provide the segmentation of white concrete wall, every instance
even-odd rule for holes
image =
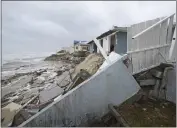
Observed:
[[[167,89],[166,93],[167,99],[168,100],[176,104],[176,63],[174,69],[175,70],[170,70],[167,74]]]
[[[92,54],[94,50],[94,44],[92,43],[90,44],[89,45],[89,50]]]
[[[105,37],[103,40],[103,48],[107,54],[108,52],[108,37]]]
[[[108,43],[110,43],[109,38],[108,36],[101,39],[103,39],[103,48],[106,52],[107,53],[108,53],[110,48],[110,44]],[[98,53],[100,53],[99,49],[97,48]],[[99,39],[99,41],[100,41],[100,40]]]
[[[51,104],[40,112],[35,115],[25,122],[18,127],[24,126],[37,127],[44,126],[42,127],[63,126],[87,126],[87,124],[92,122],[101,117],[108,112],[108,104],[112,103],[113,104],[118,105],[138,92],[140,88],[139,86],[133,77],[128,71],[128,70],[121,60],[112,63],[110,66],[106,67],[101,71],[92,76],[91,78],[85,81],[69,92],[63,96],[57,101]]]

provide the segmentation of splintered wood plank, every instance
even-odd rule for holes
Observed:
[[[112,104],[109,104],[108,107],[111,113],[116,119],[119,123],[125,127],[129,127],[129,125],[127,123],[121,116],[117,111]]]

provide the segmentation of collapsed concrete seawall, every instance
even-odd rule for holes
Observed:
[[[166,94],[167,100],[172,102],[176,104],[176,65],[175,63],[174,68],[173,70],[169,70],[167,74],[167,89]]]
[[[128,71],[128,70],[121,60],[118,60],[113,63],[94,75],[89,79],[85,81],[79,85],[75,88],[64,95],[59,99],[48,106],[40,112],[35,115],[19,126],[22,127],[22,126],[29,127],[46,127],[67,126],[87,126],[87,124],[91,123],[95,120],[98,119],[108,112],[108,104],[112,103],[113,104],[118,105],[138,92],[140,88],[139,86],[133,77]]]

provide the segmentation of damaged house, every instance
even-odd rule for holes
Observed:
[[[106,51],[106,54],[108,54],[113,51],[119,54],[125,54],[127,51],[127,27],[120,27],[114,26],[113,29],[110,30],[105,32],[97,37],[96,38],[99,42],[102,47],[103,47],[104,51]],[[89,49],[91,53],[100,53],[100,52],[93,40],[89,42],[88,41],[89,47]]]
[[[78,41],[74,40],[74,47],[73,45],[74,49],[74,52],[82,52],[83,51],[84,52],[89,50],[89,44],[87,44],[87,41]]]
[[[82,51],[88,51],[88,49],[89,45],[87,44],[81,43],[76,44],[74,46],[74,50],[75,52]]]
[[[176,29],[173,24],[173,19],[175,14],[173,14],[164,18],[159,18],[132,25],[127,28],[116,27],[102,34],[92,41],[88,42],[90,52],[101,53],[105,60],[98,71],[93,75],[63,95],[26,121],[19,125],[19,127],[52,127],[85,126],[89,126],[95,122],[102,120],[104,116],[110,112],[116,118],[115,125],[120,126],[138,127],[139,126],[174,126],[176,119],[173,115],[177,116],[173,108],[170,112],[171,114],[164,115],[164,109],[168,108],[170,109],[171,104],[166,103],[160,104],[160,107],[153,108],[154,103],[157,99],[170,101],[176,104],[176,82],[175,78],[176,68],[176,63],[172,60],[176,46]],[[143,106],[136,102],[143,96],[147,97],[153,94],[156,99],[152,102],[148,101],[143,103],[151,103]],[[135,104],[130,103],[130,107],[123,106],[125,107],[120,108],[121,105],[131,98],[134,99],[130,102],[135,102]],[[143,88],[149,88],[147,92],[140,93]],[[129,61],[127,66],[124,60],[128,58]],[[136,107],[138,111],[129,116],[135,109]],[[129,66],[132,66],[132,70],[128,70]],[[108,116],[103,122],[108,122],[105,120],[109,120]],[[174,119],[174,121],[170,124],[167,123]],[[170,121],[167,121],[168,116],[173,118],[169,118]],[[142,121],[148,124],[141,124]],[[151,105],[153,109],[150,112],[151,108]]]

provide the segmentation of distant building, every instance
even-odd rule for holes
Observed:
[[[82,51],[89,51],[89,44],[78,43],[74,45],[74,50],[75,52]]]
[[[86,44],[90,45],[89,46],[89,48],[88,48],[90,53],[97,53],[97,47],[93,40],[92,40]]]
[[[74,40],[74,45],[78,44],[79,43],[86,43],[87,41]]]
[[[114,51],[119,54],[125,54],[127,51],[127,27],[119,27],[115,26],[110,30],[105,32],[97,37],[96,39],[99,40],[100,44],[103,48],[107,54],[111,52],[112,51]],[[92,54],[92,52],[96,52],[98,53],[100,52],[93,40],[89,42],[88,41],[89,46],[89,50]]]

